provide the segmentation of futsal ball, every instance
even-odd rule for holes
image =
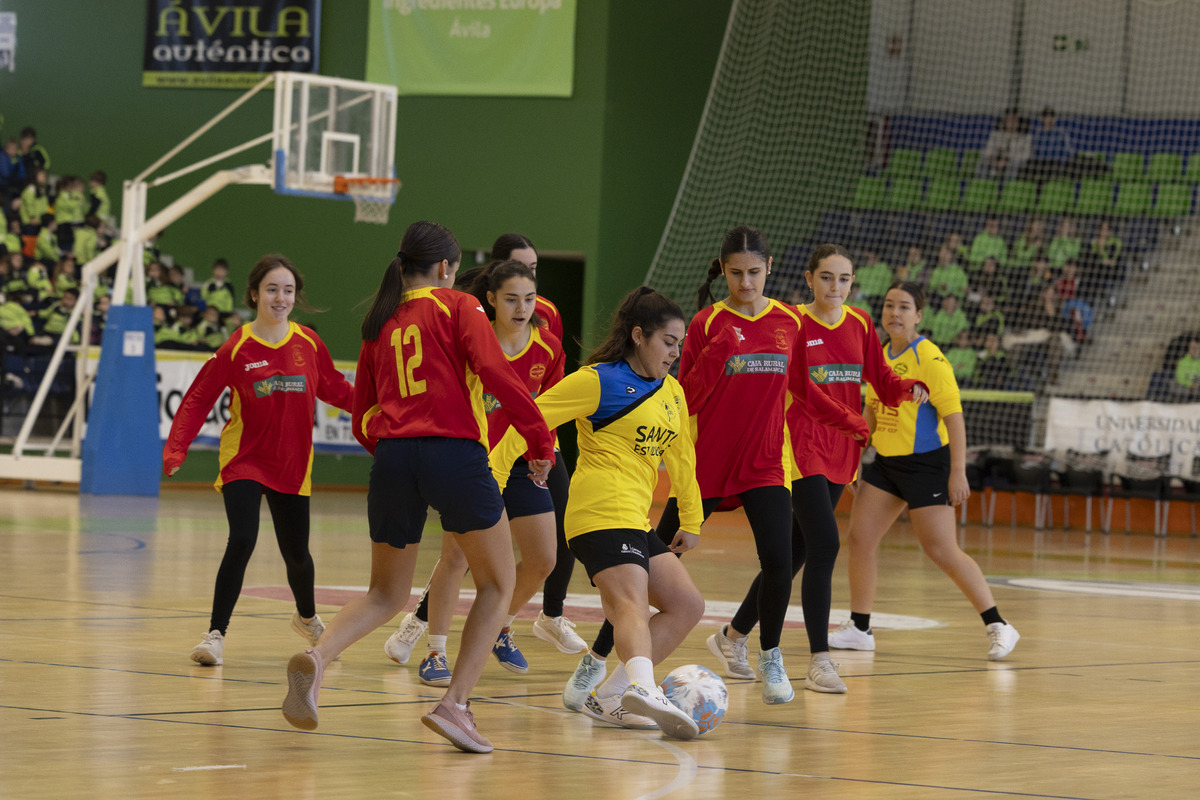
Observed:
[[[680,667],[670,672],[659,686],[669,702],[691,716],[698,726],[701,735],[714,730],[722,720],[728,707],[728,692],[722,679],[713,671],[703,666],[694,664]]]

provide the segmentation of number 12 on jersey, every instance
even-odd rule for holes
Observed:
[[[426,382],[415,377],[415,370],[421,365],[423,356],[420,331],[416,324],[411,324],[405,329],[396,328],[392,333],[390,342],[394,349],[400,394],[402,398],[426,392]],[[406,359],[405,346],[409,346],[410,353]]]

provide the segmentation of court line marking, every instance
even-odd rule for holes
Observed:
[[[1029,577],[1031,578],[1006,578],[988,579],[990,584],[1024,589],[1105,596],[1179,600],[1193,602],[1200,602],[1200,586],[1184,584],[1171,584],[1106,581],[1070,580]]]
[[[179,772],[204,771],[214,770],[247,769],[244,763],[239,765],[214,765],[200,766],[178,767],[174,767],[172,771]]]
[[[656,800],[673,793],[694,783],[698,773],[698,764],[692,756],[682,749],[660,738],[651,741],[675,757],[680,769],[673,779],[656,790],[638,797],[634,800]]]

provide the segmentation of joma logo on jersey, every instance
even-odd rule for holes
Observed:
[[[306,393],[306,377],[302,375],[296,376],[275,375],[265,379],[257,381],[253,384],[256,397],[267,397],[276,392],[295,393]]]
[[[828,364],[814,367],[810,367],[810,375],[813,381],[819,384],[842,383],[861,383],[862,366],[858,364]]]
[[[725,374],[729,375],[762,373],[771,374],[786,374],[787,370],[788,356],[784,354],[768,353],[757,353],[732,356],[726,363]]]
[[[821,345],[823,344],[823,338],[815,338],[817,339],[807,340],[807,346],[810,347]]]
[[[245,365],[245,371],[249,371],[255,369],[267,366],[269,362],[266,360],[262,360],[260,361],[252,362]]]

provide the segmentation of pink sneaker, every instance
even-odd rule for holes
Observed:
[[[288,693],[282,705],[282,711],[285,718],[292,726],[304,730],[315,730],[318,726],[318,705],[317,700],[324,669],[323,660],[319,652],[310,648],[291,657],[288,664]]]
[[[456,747],[464,752],[483,753],[491,752],[494,748],[490,741],[479,733],[475,725],[469,702],[466,709],[459,710],[456,704],[444,696],[433,710],[422,717],[421,721],[425,726],[447,739]]]

